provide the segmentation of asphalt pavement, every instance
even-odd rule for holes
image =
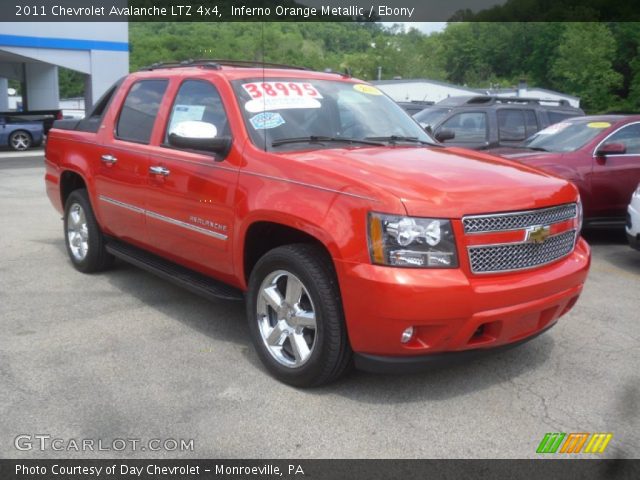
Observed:
[[[640,446],[640,253],[628,247],[621,233],[593,233],[586,235],[593,248],[593,264],[584,292],[576,307],[547,333],[518,348],[469,363],[411,375],[384,376],[354,372],[337,383],[315,390],[298,390],[275,381],[265,372],[251,346],[242,303],[208,301],[123,262],[107,273],[84,275],[73,270],[65,252],[60,216],[45,197],[43,157],[0,155],[0,458],[38,458],[59,457],[98,458],[536,458],[536,449],[546,432],[609,432],[614,434],[604,457],[639,457]],[[137,450],[75,451],[72,441],[95,440],[113,448],[115,439],[193,440],[192,449]],[[60,439],[57,448],[40,451],[36,435]]]

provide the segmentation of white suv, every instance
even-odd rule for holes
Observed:
[[[633,194],[628,209],[626,229],[628,239],[631,246],[640,251],[640,183]]]

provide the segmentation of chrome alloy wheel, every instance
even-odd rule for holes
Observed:
[[[11,145],[13,149],[20,151],[26,150],[30,147],[31,141],[30,137],[25,133],[21,132],[17,132],[11,136]]]
[[[82,262],[86,258],[88,251],[88,243],[89,239],[86,215],[81,205],[75,203],[71,205],[68,213],[67,226],[67,239],[70,250],[75,260]]]
[[[299,367],[306,363],[310,358],[316,343],[317,326],[315,309],[309,293],[299,278],[286,270],[278,270],[269,274],[263,281],[260,287],[257,302],[257,318],[260,335],[269,352],[281,365],[291,368]]]

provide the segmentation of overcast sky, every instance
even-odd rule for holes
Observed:
[[[434,32],[442,31],[446,26],[447,22],[399,22],[404,26],[405,30],[410,30],[408,29],[414,28],[428,34]],[[392,22],[380,22],[384,25],[389,27],[395,24]]]

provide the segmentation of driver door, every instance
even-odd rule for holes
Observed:
[[[181,83],[171,106],[166,127],[160,144],[155,146],[149,156],[147,208],[147,230],[151,246],[158,253],[176,262],[207,274],[221,277],[233,274],[230,249],[233,223],[233,204],[239,169],[239,162],[229,162],[238,155],[233,147],[224,159],[211,152],[183,149],[171,146],[168,141],[169,134],[182,122],[204,122],[214,125],[217,131],[217,137],[231,137],[227,115],[217,88],[209,81],[197,79],[187,79]]]

